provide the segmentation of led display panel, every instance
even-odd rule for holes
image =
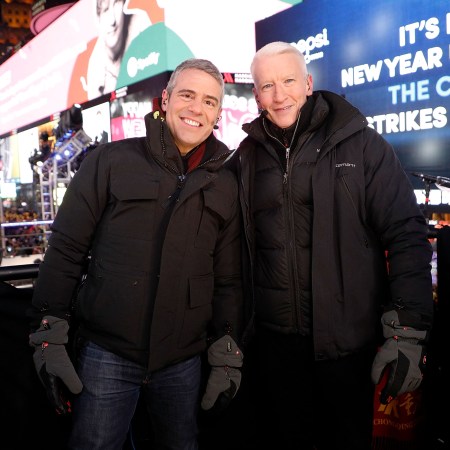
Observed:
[[[368,120],[370,125],[383,135],[394,147],[405,170],[410,174],[416,172],[450,178],[450,2],[443,0],[428,2],[416,0],[379,1],[357,0],[309,0],[256,23],[256,43],[257,49],[272,41],[287,41],[304,54],[314,81],[314,90],[322,89],[333,91],[342,95],[361,110]],[[411,175],[411,180],[417,189],[421,187],[422,180]]]
[[[230,84],[226,82],[225,87],[225,93],[220,121],[218,123],[219,129],[214,132],[215,136],[223,142],[232,150],[236,149],[241,141],[246,137],[246,133],[242,129],[242,125],[251,121],[258,116],[258,109],[252,92],[253,84],[239,83]]]
[[[91,139],[93,144],[97,145],[112,141],[111,140],[110,113],[110,106],[109,102],[105,102],[88,108],[82,108],[83,126],[83,130]]]
[[[169,73],[164,73],[151,78],[145,81],[119,91],[115,97],[111,102],[111,140],[115,141],[127,138],[145,136],[145,124],[144,117],[153,110],[153,100],[160,97],[169,80]]]
[[[97,0],[79,0],[0,66],[0,137],[69,109],[76,103],[83,104],[110,94],[114,97],[115,91],[174,69],[183,60],[193,57],[209,59],[215,63],[221,72],[247,72],[255,46],[255,22],[285,9],[289,9],[296,0],[230,0],[225,3],[220,0],[173,0],[169,1],[151,0],[125,0],[121,2],[106,2],[115,8],[97,7]],[[114,15],[114,20],[102,20],[103,14]],[[117,25],[108,30],[108,22]]]

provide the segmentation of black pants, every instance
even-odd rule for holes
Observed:
[[[253,396],[257,405],[258,441],[257,450],[269,449],[296,450],[328,450],[340,448],[347,450],[367,450],[371,448],[371,442],[374,387],[371,382],[370,373],[374,352],[367,352],[342,358],[338,360],[314,362],[311,338],[295,335],[288,336],[268,331],[258,331],[253,355],[249,354],[248,362],[251,366],[250,375],[253,380],[252,384]]]

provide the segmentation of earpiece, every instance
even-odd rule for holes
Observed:
[[[216,123],[213,127],[213,129],[217,130],[218,128],[219,130],[219,126],[217,125],[220,120],[221,120],[221,116],[220,116],[216,119]]]

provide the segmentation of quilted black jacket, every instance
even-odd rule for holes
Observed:
[[[380,317],[383,309],[393,308],[393,302],[401,298],[405,308],[417,313],[425,328],[430,326],[433,306],[430,269],[431,251],[425,220],[417,204],[412,187],[392,148],[376,131],[369,127],[363,115],[343,98],[330,92],[319,91],[314,94],[315,103],[310,126],[297,141],[305,147],[291,149],[290,168],[286,179],[272,140],[268,139],[263,127],[263,116],[242,127],[248,135],[234,154],[240,179],[240,192],[247,250],[246,267],[253,290],[253,304],[246,309],[255,312],[257,323],[280,333],[297,333],[301,327],[301,292],[297,275],[298,253],[290,249],[298,238],[298,231],[302,226],[301,206],[293,193],[301,183],[298,159],[306,152],[318,154],[310,177],[313,202],[311,225],[311,287],[312,323],[316,359],[333,359],[375,344],[381,330]],[[259,214],[258,230],[264,248],[255,252],[255,208]],[[265,175],[266,182],[254,186],[255,172]],[[254,192],[257,188],[259,199],[264,198],[264,203],[254,204]],[[257,158],[257,152],[265,152],[269,157]],[[264,167],[255,167],[255,161],[264,161]],[[320,139],[313,139],[315,133],[321,133]]]

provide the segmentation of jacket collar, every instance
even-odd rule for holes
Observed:
[[[313,131],[322,126],[326,126],[326,140],[330,140],[333,145],[367,126],[367,121],[360,111],[341,96],[329,91],[317,91],[313,93],[314,105],[309,126],[304,127],[302,131]],[[249,123],[243,125],[242,129],[251,137],[262,143],[267,139],[262,124],[263,116],[261,115]]]
[[[169,165],[177,170],[178,173],[185,173],[184,165],[181,154],[176,146],[166,122],[164,113],[160,107],[160,104],[154,102],[154,111],[145,115],[146,138],[152,157],[164,166]],[[225,144],[220,141],[211,133],[209,137],[204,141],[205,147],[204,155],[199,165],[210,171],[215,171],[219,169],[232,152],[228,148]]]

